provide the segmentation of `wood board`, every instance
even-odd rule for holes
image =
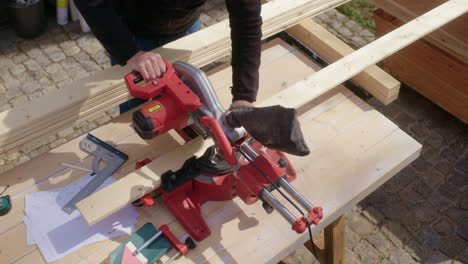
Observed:
[[[307,19],[299,24],[289,28],[286,32],[319,55],[323,59],[329,63],[334,62],[355,51],[348,45],[311,19]],[[366,69],[352,78],[355,83],[370,93],[380,101],[386,105],[387,105],[394,101],[398,96],[400,86],[400,82],[375,65],[371,65]]]

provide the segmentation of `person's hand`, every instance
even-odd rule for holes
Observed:
[[[127,65],[132,69],[137,71],[141,74],[145,81],[151,81],[157,78],[162,76],[166,71],[166,67],[162,58],[159,54],[151,52],[139,51],[132,57],[127,61]]]
[[[254,107],[253,103],[250,102],[245,100],[237,100],[233,102],[232,101],[231,107],[245,106],[250,107]]]

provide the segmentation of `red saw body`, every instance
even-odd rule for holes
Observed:
[[[129,90],[133,96],[149,100],[142,108],[133,114],[133,124],[138,134],[145,139],[151,139],[172,129],[178,131],[184,139],[189,140],[193,137],[199,135],[205,138],[209,136],[217,143],[208,149],[202,157],[188,159],[181,168],[175,171],[169,171],[161,176],[162,182],[160,190],[165,205],[193,238],[200,242],[210,235],[210,230],[201,214],[201,205],[208,201],[224,201],[238,197],[248,205],[261,200],[265,209],[269,213],[276,210],[291,224],[291,228],[298,233],[304,232],[310,224],[318,224],[323,215],[321,207],[314,206],[294,189],[289,183],[296,178],[296,172],[284,153],[267,148],[247,134],[243,129],[228,128],[221,120],[225,111],[220,104],[212,87],[204,73],[190,64],[179,62],[172,65],[165,61],[167,70],[163,77],[155,81],[140,85],[142,78],[138,73],[133,72],[124,77]],[[298,217],[294,216],[271,192],[280,187],[304,209],[303,214]],[[155,203],[147,194],[142,200],[143,204],[150,205]]]

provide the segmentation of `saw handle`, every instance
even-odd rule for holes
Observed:
[[[233,166],[237,164],[237,161],[234,150],[231,144],[224,131],[221,127],[217,119],[216,118],[204,116],[200,120],[203,126],[209,128],[225,159],[229,164]]]
[[[153,98],[159,94],[168,86],[168,82],[175,73],[175,70],[172,65],[163,58],[162,59],[166,67],[166,71],[161,77],[154,80],[143,85],[139,85],[140,82],[144,81],[142,76],[139,72],[134,70],[126,75],[124,78],[129,91],[132,96],[138,98],[149,100]]]

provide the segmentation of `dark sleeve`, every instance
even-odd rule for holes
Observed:
[[[259,72],[261,49],[261,39],[262,33],[261,28],[262,24],[261,11],[261,4],[260,0],[226,0],[227,8],[229,12],[229,17],[231,30],[232,52],[233,86],[232,90],[233,100],[247,100],[253,103],[256,99],[259,83]]]
[[[111,0],[73,0],[76,6],[94,34],[111,56],[121,65],[125,64],[139,49],[135,40],[134,36],[115,11]]]

